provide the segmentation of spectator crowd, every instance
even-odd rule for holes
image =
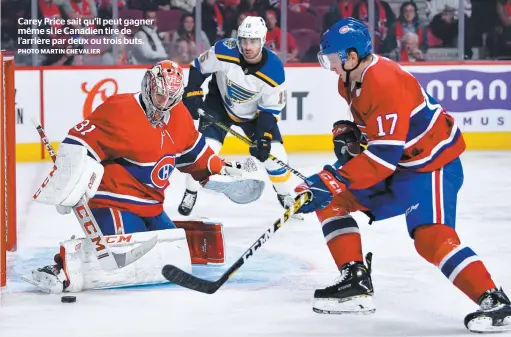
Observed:
[[[268,28],[266,46],[278,54],[282,54],[281,0],[203,0],[201,7],[201,30],[197,37],[195,26],[195,0],[118,0],[119,18],[148,19],[147,24],[129,27],[132,33],[118,36],[122,41],[137,40],[142,44],[100,44],[95,46],[100,52],[95,55],[37,55],[37,65],[106,64],[150,64],[162,59],[171,59],[183,64],[188,63],[220,39],[236,37],[238,24],[248,15],[264,17]],[[465,20],[463,58],[468,59],[511,59],[511,0],[375,0],[374,43],[376,52],[401,62],[418,62],[432,60],[458,60],[458,20],[462,14]],[[330,26],[341,18],[352,16],[369,24],[369,0],[288,0],[286,35],[286,62],[316,62],[320,36]],[[32,2],[36,3],[38,18],[112,18],[112,0],[1,0],[2,9],[1,32],[2,49],[17,51],[19,34],[17,18],[31,18]],[[16,55],[16,63],[29,65],[33,63],[32,55]],[[52,48],[69,48],[78,46],[65,43]],[[463,9],[463,13],[459,13],[460,1]]]

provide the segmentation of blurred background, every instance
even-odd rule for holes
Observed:
[[[236,36],[238,24],[248,15],[256,15],[265,18],[268,28],[266,46],[279,54],[285,63],[317,63],[318,44],[322,33],[339,19],[350,16],[363,20],[371,30],[376,53],[380,54],[401,62],[412,62],[511,59],[511,0],[418,0],[414,1],[394,0],[207,0],[203,1],[189,0],[1,0],[1,48],[14,52],[16,65],[37,66],[151,64],[163,59],[171,59],[185,65],[218,40]],[[132,29],[130,34],[107,37],[122,39],[123,43],[119,44],[104,43],[83,48],[99,48],[100,52],[96,55],[33,55],[17,53],[18,49],[28,47],[18,45],[19,31],[18,18],[43,18],[45,17],[59,18],[154,19],[152,25],[123,25],[124,21],[114,27],[120,29],[125,27]],[[142,40],[142,44],[131,44],[134,39]],[[32,48],[49,48],[33,44]],[[22,38],[32,38],[38,35],[32,34]],[[79,36],[88,40],[92,36]],[[70,48],[65,44],[57,48]]]

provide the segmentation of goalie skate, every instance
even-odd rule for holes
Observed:
[[[465,319],[465,325],[470,332],[487,333],[511,331],[511,303],[509,299],[502,290],[492,289],[484,293],[478,302],[480,306],[479,310],[466,316]]]
[[[367,269],[363,262],[351,262],[344,265],[340,268],[341,275],[335,284],[324,289],[315,290],[313,304],[313,311],[317,313],[328,314],[341,314],[362,315],[374,313],[376,309],[372,298],[374,291],[370,275],[371,269],[371,252],[365,257],[368,265]]]
[[[54,294],[61,294],[65,290],[69,283],[65,276],[61,271],[62,269],[62,259],[59,254],[56,254],[54,258],[56,264],[47,266],[33,270],[30,276],[21,276],[20,279],[39,288],[42,292]]]

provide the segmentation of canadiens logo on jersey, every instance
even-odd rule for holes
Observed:
[[[175,156],[167,155],[160,159],[153,168],[151,172],[151,181],[153,186],[159,189],[165,189],[169,184],[169,179],[175,167]]]
[[[224,100],[229,107],[233,107],[233,103],[245,103],[255,98],[258,92],[251,91],[241,86],[227,78],[226,79],[226,83],[227,89],[226,96],[224,96]]]

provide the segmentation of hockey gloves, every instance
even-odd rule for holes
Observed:
[[[333,198],[347,189],[348,182],[333,166],[327,165],[321,172],[307,178],[306,181],[295,188],[295,192],[302,193],[309,190],[313,195],[311,201],[301,207],[298,213],[310,213],[324,208],[329,205]],[[338,160],[337,165],[342,166],[351,159],[361,153],[364,149],[361,145],[367,145],[367,139],[354,122],[342,120],[334,123],[332,133],[333,133],[334,151]]]
[[[364,149],[360,144],[367,145],[367,139],[354,122],[343,120],[334,122],[332,133],[333,133],[334,151],[340,166],[343,165],[351,159],[361,153]]]
[[[271,148],[272,137],[272,132],[276,126],[277,120],[273,114],[269,112],[261,111],[260,110],[257,120],[255,135],[251,137],[253,141],[253,145],[250,146],[250,154],[256,158],[261,162],[265,162],[269,157]]]
[[[183,103],[189,111],[191,115],[194,120],[198,120],[200,116],[199,115],[198,110],[201,109],[205,110],[205,104],[203,99],[204,93],[202,89],[197,90],[189,91],[185,90],[183,96]]]
[[[258,139],[250,146],[249,150],[251,155],[256,158],[261,162],[265,162],[269,157],[270,152],[271,148],[272,135],[269,133],[265,133],[262,137]]]
[[[307,178],[304,183],[300,184],[295,189],[295,193],[300,194],[309,191],[312,193],[312,199],[300,208],[297,213],[310,213],[324,208],[329,205],[333,198],[347,189],[347,182],[332,165],[326,165],[322,171]]]

